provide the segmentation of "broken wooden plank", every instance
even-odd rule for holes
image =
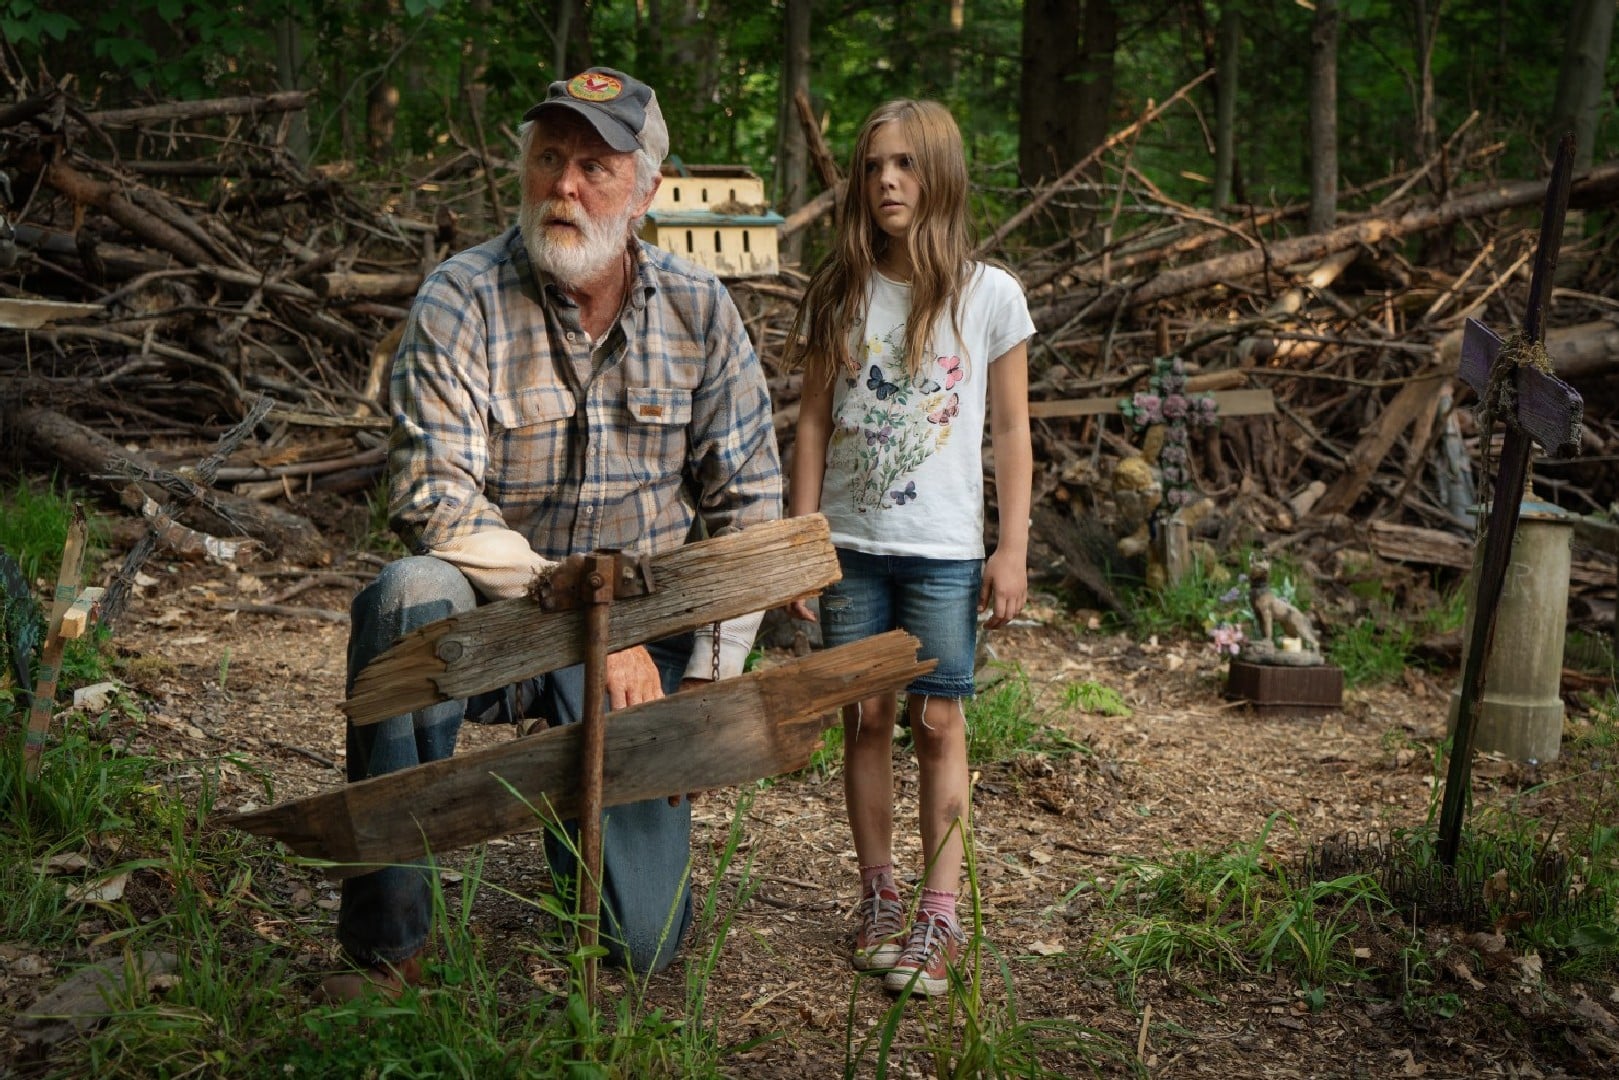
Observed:
[[[105,592],[102,587],[90,587],[80,590],[62,617],[59,634],[64,640],[75,640],[84,636],[95,617],[95,613]]]
[[[78,303],[38,299],[18,298],[0,298],[0,329],[35,329],[59,320],[83,318],[104,312],[105,306],[99,303]]]
[[[710,684],[607,715],[602,805],[606,806],[723,787],[803,768],[841,705],[902,688],[937,664],[916,659],[917,640],[900,630],[764,670]],[[351,784],[323,794],[222,819],[226,825],[279,840],[300,855],[348,864],[327,872],[344,876],[542,826],[542,812],[563,820],[577,815],[581,727],[569,726]]]
[[[1348,512],[1360,498],[1400,437],[1437,393],[1437,382],[1445,373],[1434,368],[1412,376],[1379,415],[1376,423],[1364,435],[1347,457],[1348,469],[1333,482],[1314,508],[1313,513],[1321,517]]]
[[[442,620],[408,634],[361,671],[342,709],[354,724],[374,723],[439,702],[460,699],[584,661],[584,613],[577,609],[545,613],[531,598],[495,602]],[[729,535],[687,545],[652,562],[657,589],[651,594],[614,604],[608,648],[613,651],[810,596],[841,576],[824,516],[812,515],[759,524]]]
[[[1116,396],[1029,402],[1029,414],[1031,418],[1066,418],[1120,413],[1121,398]],[[1266,415],[1275,413],[1274,395],[1270,389],[1246,389],[1214,392],[1212,396],[1216,403],[1216,417]]]

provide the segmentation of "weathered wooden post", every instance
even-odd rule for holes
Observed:
[[[1584,404],[1576,391],[1554,375],[1543,345],[1545,311],[1549,301],[1570,188],[1574,141],[1571,133],[1561,140],[1548,185],[1523,328],[1506,343],[1481,324],[1469,319],[1463,344],[1459,374],[1480,394],[1480,435],[1487,461],[1494,419],[1502,419],[1506,427],[1477,576],[1471,635],[1468,642],[1440,819],[1439,854],[1444,865],[1454,866],[1459,849],[1470,779],[1471,761],[1486,663],[1491,653],[1497,611],[1513,547],[1521,500],[1528,478],[1532,446],[1536,441],[1553,456],[1576,448]]]
[[[51,724],[62,656],[66,641],[80,636],[88,627],[94,604],[101,597],[102,589],[80,589],[88,536],[88,525],[82,506],[74,504],[55,591],[49,611],[47,633],[41,654],[24,745],[25,775],[31,781],[38,778],[41,766],[41,757]]]

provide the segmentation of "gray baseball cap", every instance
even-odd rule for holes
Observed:
[[[592,67],[569,79],[551,82],[546,99],[532,107],[522,116],[525,121],[533,120],[549,109],[569,109],[586,118],[609,146],[620,152],[632,152],[643,147],[643,135],[647,121],[647,107],[654,94],[650,87],[626,73],[606,67]]]

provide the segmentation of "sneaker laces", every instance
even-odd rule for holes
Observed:
[[[870,926],[872,943],[879,943],[901,936],[904,930],[904,907],[897,894],[884,896],[885,889],[879,888],[872,892],[862,900],[860,906],[863,925]]]
[[[948,941],[959,941],[962,936],[944,916],[932,915],[920,919],[913,925],[902,955],[903,959],[925,967],[930,961],[935,952],[943,953]]]

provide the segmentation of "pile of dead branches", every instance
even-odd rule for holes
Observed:
[[[213,475],[215,510],[281,554],[296,557],[322,541],[299,514],[311,494],[373,491],[384,470],[385,372],[408,301],[428,268],[498,227],[511,164],[468,147],[403,179],[359,179],[350,167],[305,168],[286,150],[289,121],[305,102],[295,93],[91,112],[54,90],[0,109],[7,225],[0,233],[0,425],[39,461],[109,482],[134,507],[171,497],[179,471],[267,396],[274,406]],[[1522,308],[1543,181],[1489,179],[1490,149],[1454,135],[1439,158],[1353,193],[1364,206],[1327,234],[1295,235],[1304,207],[1232,208],[1218,215],[1170,200],[1131,163],[1133,136],[1176,99],[1168,99],[1054,184],[1023,196],[1022,210],[993,230],[980,253],[1006,261],[1023,277],[1040,332],[1031,355],[1041,536],[1049,557],[1083,582],[1106,568],[1076,537],[1111,519],[1113,465],[1140,450],[1116,403],[1144,386],[1155,357],[1179,356],[1193,377],[1189,390],[1270,390],[1271,411],[1231,417],[1195,440],[1193,474],[1216,508],[1200,526],[1217,544],[1249,539],[1301,549],[1312,535],[1342,540],[1351,523],[1382,556],[1459,567],[1468,559],[1477,447],[1466,392],[1453,378],[1464,317],[1509,331]],[[1539,467],[1541,489],[1578,513],[1604,510],[1618,498],[1619,419],[1609,404],[1619,369],[1619,227],[1597,213],[1567,239],[1548,344],[1559,374],[1586,392],[1586,425],[1581,462]],[[780,439],[789,454],[800,377],[781,366],[782,344],[805,278],[790,269],[775,278],[730,283],[769,373]],[[1606,163],[1576,180],[1574,206],[1600,209],[1619,199],[1619,164]]]

